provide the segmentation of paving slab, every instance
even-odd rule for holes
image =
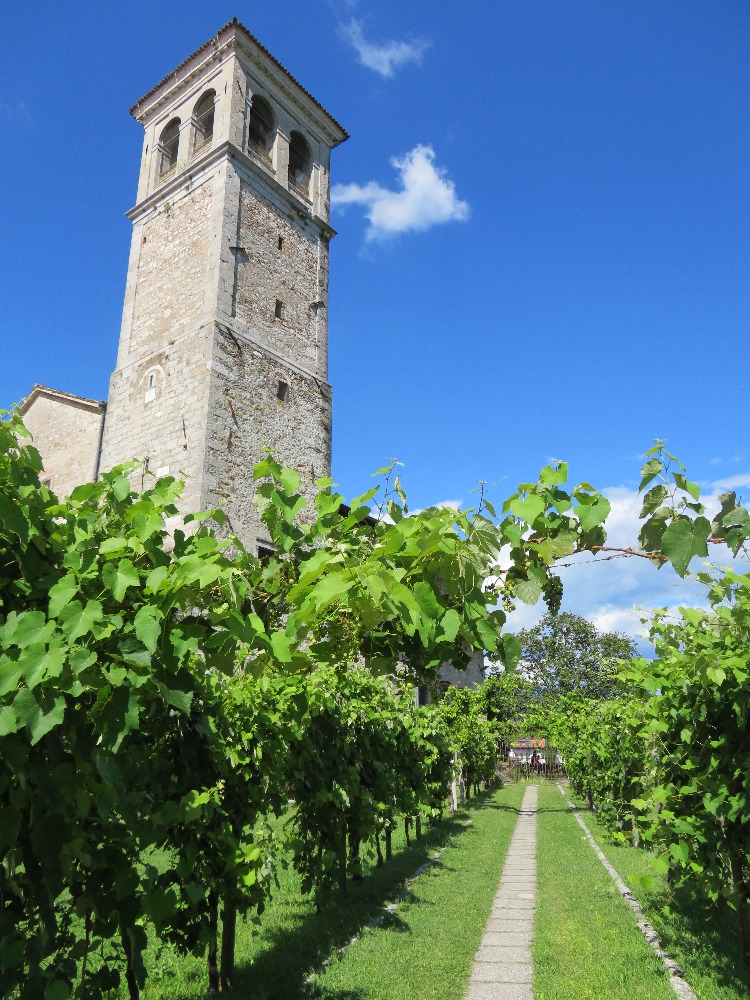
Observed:
[[[481,983],[471,983],[464,1000],[534,1000],[531,984],[503,984]]]
[[[533,969],[531,950],[536,897],[536,816],[538,791],[536,786],[529,786],[526,791],[487,924],[473,965],[465,1000],[534,1000],[532,987]]]

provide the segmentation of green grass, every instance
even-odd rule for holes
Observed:
[[[247,1000],[287,1000],[298,997],[305,979],[404,889],[404,883],[442,844],[451,841],[439,864],[414,885],[413,893],[383,929],[369,933],[315,982],[316,995],[346,997],[329,985],[347,968],[359,985],[349,988],[349,996],[389,997],[392,993],[372,991],[361,980],[359,958],[353,972],[349,952],[364,956],[372,938],[387,943],[388,948],[413,941],[410,912],[427,908],[442,926],[446,942],[454,935],[457,943],[448,945],[445,960],[436,955],[432,970],[425,970],[425,992],[412,996],[460,998],[499,877],[503,858],[509,840],[523,792],[521,787],[472,798],[469,809],[445,818],[436,828],[427,831],[407,849],[402,828],[393,834],[393,859],[380,869],[374,866],[374,857],[363,856],[364,882],[349,885],[345,899],[331,892],[320,915],[316,915],[313,899],[300,893],[300,879],[291,867],[279,872],[279,883],[258,925],[243,921],[238,922],[236,949],[236,984],[225,996]],[[194,1000],[205,995],[207,980],[205,960],[181,955],[169,946],[160,947],[152,937],[144,960],[149,973],[142,1000]],[[423,956],[408,949],[401,959],[399,976],[413,977],[412,966],[426,963],[433,945],[423,935],[420,946]],[[466,902],[453,904],[452,899],[473,901],[475,890],[481,897],[484,886],[485,911],[466,927],[455,918],[465,915]],[[453,992],[440,983],[435,993],[429,977],[442,975],[454,962],[454,955],[462,971],[450,973]],[[424,883],[450,883],[445,894],[434,900],[429,894],[421,905]],[[402,1000],[405,980],[391,984]],[[461,859],[460,875],[454,879],[454,859]],[[125,998],[124,986],[117,996]],[[433,933],[430,923],[426,935]]]
[[[541,784],[539,790],[537,861],[537,906],[533,952],[534,968],[534,993],[536,1000],[675,1000],[663,967],[639,931],[633,914],[596,856],[555,785]]]
[[[318,1000],[422,1000],[460,1000],[466,990],[472,961],[477,950],[499,881],[507,849],[517,818],[525,786],[507,786],[488,798],[484,808],[472,812],[472,823],[444,852],[438,864],[415,883],[409,897],[385,925],[367,933],[316,980],[310,994]]]
[[[750,993],[750,969],[743,964],[735,915],[724,906],[716,906],[696,892],[686,888],[671,892],[664,878],[655,874],[646,851],[614,844],[592,812],[567,789],[567,793],[576,802],[589,829],[608,859],[639,900],[648,920],[658,933],[662,947],[683,969],[684,977],[700,1000],[746,1000]],[[644,892],[637,877],[647,874],[654,876],[654,891]],[[663,908],[668,905],[670,913],[665,913]]]

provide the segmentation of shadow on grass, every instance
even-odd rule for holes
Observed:
[[[663,946],[670,955],[679,955],[689,980],[692,969],[724,988],[730,988],[739,996],[750,996],[750,968],[743,960],[736,912],[710,902],[695,887],[685,886],[677,889],[670,902],[671,914],[666,917],[660,910],[668,901],[667,897],[650,896],[647,902],[647,914],[654,924]]]
[[[471,832],[471,826],[464,825],[469,813],[462,811],[446,818],[395,856],[381,868],[372,868],[362,883],[348,883],[346,898],[331,893],[324,901],[322,914],[315,914],[310,898],[291,903],[284,926],[262,931],[265,946],[251,963],[238,963],[235,986],[225,996],[253,1000],[287,1000],[301,996],[304,978],[320,966],[334,951],[349,942],[377,914],[403,891],[405,883],[432,855],[439,846],[460,835]],[[383,926],[405,933],[410,931],[409,924],[392,912],[386,916]],[[344,992],[336,1000],[359,1000],[359,993]],[[492,793],[483,793],[472,799],[470,806],[475,807]],[[436,869],[450,870],[438,862]],[[414,903],[420,900],[410,895]]]
[[[681,964],[689,982],[695,974],[705,977],[723,989],[730,989],[739,997],[750,997],[750,967],[743,961],[737,914],[724,905],[714,904],[702,894],[697,886],[688,884],[677,888],[671,896],[667,891],[644,894],[635,889],[648,920],[655,928],[665,952]],[[595,812],[577,801],[576,805],[587,821],[589,829],[603,831]],[[620,871],[615,857],[613,861],[615,869]],[[669,915],[663,912],[666,906],[670,909]]]
[[[520,807],[510,805],[506,803],[489,801],[482,803],[481,808],[490,809],[511,813],[517,815],[520,813]],[[472,799],[468,806],[474,807],[479,800],[478,796],[477,799]]]

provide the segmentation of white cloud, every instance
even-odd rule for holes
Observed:
[[[750,487],[750,474],[744,474],[714,481],[712,485],[714,489],[730,490],[742,487]]]
[[[430,505],[432,507],[439,509],[447,509],[460,510],[462,506],[462,500],[443,500]],[[422,513],[426,508],[418,508],[409,512],[413,516]]]
[[[351,204],[362,204],[368,207],[367,217],[370,223],[367,239],[383,238],[412,230],[424,230],[443,222],[467,220],[469,213],[469,203],[457,199],[454,183],[446,177],[445,170],[434,165],[435,153],[431,146],[418,145],[402,157],[392,159],[391,164],[400,174],[401,189],[393,191],[382,187],[374,180],[362,186],[355,183],[334,185],[331,192],[331,202],[336,208]]]
[[[369,41],[365,38],[361,22],[353,17],[349,23],[341,27],[342,36],[350,43],[357,53],[361,64],[387,78],[393,77],[395,69],[409,63],[421,64],[423,55],[430,43],[423,39],[413,39],[409,41],[389,40],[380,44]]]

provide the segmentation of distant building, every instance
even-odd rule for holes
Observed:
[[[81,397],[36,384],[32,391],[23,403],[21,409],[25,425],[33,437],[33,443],[42,457],[44,468],[44,481],[57,495],[66,496],[80,483],[96,480],[98,474],[106,407],[106,402]]]
[[[510,748],[509,756],[521,762],[529,762],[535,752],[544,760],[545,754],[546,740],[543,738],[520,738]]]
[[[482,684],[485,679],[484,668],[484,650],[475,650],[465,670],[460,670],[450,663],[445,663],[440,667],[438,684],[439,692],[444,693],[451,687],[463,688],[468,687],[475,688]],[[427,685],[422,685],[416,689],[416,702],[419,706],[428,704],[433,700],[432,695]]]

